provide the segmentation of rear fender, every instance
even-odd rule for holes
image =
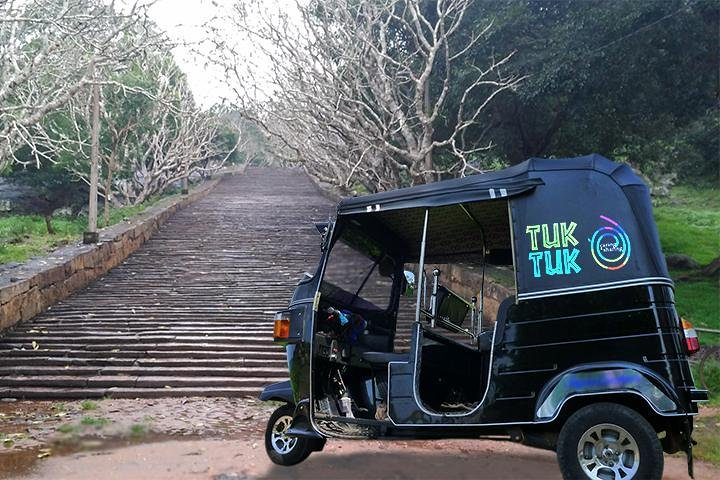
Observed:
[[[635,364],[620,362],[622,363],[601,363],[581,365],[565,371],[555,377],[547,383],[538,397],[535,413],[536,421],[546,421],[554,419],[560,412],[563,406],[570,398],[578,396],[601,395],[612,393],[624,393],[638,395],[643,398],[658,415],[669,415],[674,414],[681,410],[681,404],[672,388],[660,377],[655,373],[644,367]]]

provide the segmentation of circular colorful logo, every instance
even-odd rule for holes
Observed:
[[[599,217],[610,225],[601,227],[594,232],[590,240],[591,246],[591,251],[593,258],[598,265],[607,270],[617,270],[625,266],[629,259],[631,251],[631,246],[629,238],[625,231],[618,223],[611,219],[602,215]]]

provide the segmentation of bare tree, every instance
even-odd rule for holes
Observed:
[[[122,11],[100,0],[8,0],[0,3],[0,170],[13,161],[27,162],[26,157],[20,159],[15,155],[20,146],[28,146],[32,160],[38,163],[43,159],[52,160],[52,151],[63,146],[57,144],[59,137],[51,130],[58,125],[44,120],[83,92],[92,81],[90,67],[93,61],[97,70],[109,72],[122,67],[160,37],[152,28],[147,16],[147,9],[150,3],[136,4]],[[83,143],[88,139],[77,138],[72,140]]]
[[[316,0],[298,5],[296,17],[287,11],[258,11],[256,4],[238,1],[230,18],[235,28],[254,42],[252,59],[231,39],[219,37],[220,29],[210,25],[216,43],[215,58],[226,73],[234,95],[231,99],[252,116],[273,137],[274,153],[281,161],[299,162],[316,177],[346,189],[359,182],[371,191],[434,180],[440,173],[463,174],[472,167],[471,156],[490,145],[474,128],[485,108],[501,91],[514,88],[523,78],[503,74],[503,68],[512,55],[488,59],[487,65],[468,65],[476,73],[460,80],[456,68],[477,42],[481,42],[492,26],[490,21],[478,32],[464,33],[465,17],[472,0],[373,0],[361,2],[346,0]],[[447,112],[450,85],[462,81],[459,109]],[[455,159],[441,168],[435,158],[441,150]],[[453,116],[452,130],[441,133],[437,127],[441,120]]]
[[[218,142],[219,133],[224,127],[234,132],[232,122],[219,111],[204,111],[196,105],[183,73],[168,53],[163,51],[146,51],[142,62],[131,66],[130,71],[103,81],[103,97],[102,122],[104,133],[103,157],[104,181],[99,190],[108,204],[115,193],[119,194],[122,204],[139,204],[151,196],[162,192],[176,181],[195,175],[205,176],[222,168],[238,147],[240,135],[233,133],[235,140],[231,145]],[[67,158],[62,164],[88,184],[90,175],[88,168],[89,152],[87,146],[81,141],[74,140],[87,138],[87,100],[79,95],[57,112],[62,119],[65,129],[55,129],[44,143],[62,146]],[[139,78],[132,77],[136,71]]]

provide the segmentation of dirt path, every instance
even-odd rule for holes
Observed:
[[[46,459],[15,479],[67,479],[80,480],[143,479],[199,479],[230,480],[256,478],[319,479],[420,479],[478,479],[556,479],[560,477],[554,454],[509,443],[463,440],[424,442],[331,441],[323,452],[313,454],[306,462],[294,467],[279,467],[270,463],[265,454],[261,436],[243,440],[167,441],[136,445],[118,449],[76,453],[71,455]],[[664,479],[687,479],[686,466],[683,458],[666,457]],[[709,480],[720,478],[720,469],[699,463],[696,467],[696,478]]]
[[[383,442],[330,440],[323,452],[313,454],[307,461],[296,467],[285,468],[272,465],[265,454],[262,436],[265,422],[273,407],[248,398],[167,398],[163,399],[107,399],[95,402],[0,402],[0,478],[31,479],[174,479],[234,480],[251,478],[374,479],[456,478],[527,479],[560,478],[554,453],[505,442],[460,440]],[[666,456],[665,479],[687,479],[686,464],[683,456]],[[702,480],[720,478],[720,468],[701,462],[696,462],[696,478]]]

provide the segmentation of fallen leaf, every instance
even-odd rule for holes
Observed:
[[[32,346],[33,350],[38,350],[39,346],[37,342],[36,341],[32,341]]]
[[[44,458],[48,457],[53,454],[51,449],[40,449],[38,455],[37,453],[37,458],[41,459]]]

